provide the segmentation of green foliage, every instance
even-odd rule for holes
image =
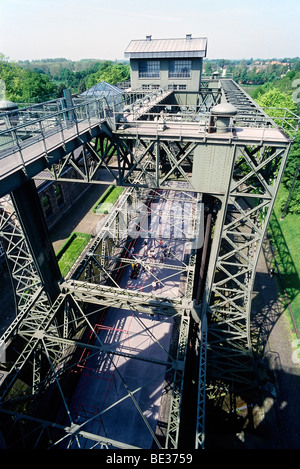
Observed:
[[[279,126],[290,136],[294,136],[298,124],[297,122],[297,118],[295,117],[296,107],[293,101],[291,93],[282,92],[276,88],[272,88],[265,93],[258,96],[256,100],[260,106],[264,107],[266,113],[273,119],[275,123]]]
[[[278,197],[275,203],[274,211],[271,217],[268,230],[271,237],[276,255],[276,259],[290,303],[290,306],[299,330],[300,330],[300,300],[299,289],[300,267],[299,244],[300,228],[299,215],[292,213],[288,213],[286,217],[282,220],[280,219],[281,215],[281,202],[286,200],[288,191],[282,184],[280,185]],[[280,289],[282,285],[277,276]]]
[[[288,209],[288,213],[300,214],[300,172],[299,168],[300,162],[300,131],[298,131],[289,153],[288,160],[282,180],[284,187],[289,191],[291,191],[291,197],[289,198]],[[287,196],[280,201],[280,207],[282,211],[285,206],[287,200],[288,194],[285,195]]]
[[[286,108],[293,112],[295,111],[295,106],[292,99],[291,93],[282,92],[277,88],[273,87],[267,90],[264,94],[259,94],[256,100],[260,106],[265,107]]]
[[[295,86],[296,80],[300,80],[300,72],[293,69],[280,79],[273,82],[269,82],[259,87],[250,95],[260,103],[262,98],[267,92],[275,89],[283,95],[277,94],[273,91],[274,94],[267,96],[268,97],[263,99],[264,104],[268,100],[269,102],[276,103],[272,106],[276,106],[280,104],[299,115],[300,115],[300,103],[293,102],[293,93],[296,91]]]
[[[26,70],[24,73],[22,83],[22,101],[26,103],[30,103],[41,102],[47,100],[54,99],[56,96],[56,87],[46,75]]]
[[[276,59],[272,58],[267,60],[260,59],[256,60],[251,59],[235,60],[216,59],[212,60],[204,59],[204,73],[211,74],[215,71],[218,71],[221,75],[226,69],[226,73],[232,74],[232,78],[237,82],[243,85],[256,85],[263,86],[268,83],[275,83],[288,73],[300,71],[300,62],[299,58],[290,58]]]
[[[257,98],[265,93],[269,90],[273,88],[274,86],[275,85],[271,82],[268,82],[264,84],[255,88],[254,92],[251,94],[252,98],[256,100]]]
[[[7,62],[3,55],[0,58],[0,78],[5,84],[5,98],[15,102],[30,103],[42,102],[56,97],[57,89],[55,85],[48,76],[42,73],[34,71],[22,69],[22,68],[15,64]]]
[[[22,95],[22,79],[23,73],[21,69],[17,66],[13,64],[8,64],[7,60],[2,53],[0,59],[0,79],[4,82],[5,86],[5,95],[3,98],[14,101],[20,102]]]
[[[111,185],[100,198],[96,204],[93,210],[95,213],[106,214],[110,211],[112,207],[116,202],[123,191],[124,189],[125,188],[121,187]]]
[[[116,83],[129,80],[130,76],[130,71],[129,64],[126,65],[109,61],[106,61],[102,64],[101,64],[97,72],[90,75],[87,82],[87,89],[102,81],[112,84],[116,84]]]
[[[65,59],[47,59],[35,61],[21,61],[17,63],[10,63],[4,55],[0,53],[0,80],[4,81],[6,90],[5,99],[20,103],[32,103],[41,102],[61,97],[64,89],[69,88],[73,94],[81,93],[102,80],[112,84],[129,80],[130,76],[130,71],[129,64],[117,62],[88,59],[75,62]]]
[[[290,150],[286,167],[283,175],[282,182],[283,186],[292,193],[284,192],[284,196],[278,199],[278,205],[282,212],[288,199],[288,213],[300,214],[300,170],[297,176],[297,171],[300,161],[300,131],[298,130]],[[284,79],[285,84],[284,89],[288,89],[286,92],[280,91],[281,85],[271,88],[263,94],[260,94],[256,100],[261,107],[267,107],[286,108],[293,112],[297,112],[297,107],[292,98],[292,85],[289,90],[286,84],[286,76]],[[277,116],[282,116],[282,111],[278,110],[271,110],[272,117]],[[291,81],[297,75],[294,74],[287,78]]]
[[[61,89],[70,88],[74,94],[82,92],[101,81],[105,81],[112,84],[122,81],[128,80],[130,75],[128,63],[124,63],[91,59],[86,59],[78,61],[72,61],[60,58],[58,59],[50,59],[36,60],[31,62],[27,61],[23,61],[18,63],[23,69],[29,69],[47,75],[57,85],[58,91],[58,95],[61,95]]]

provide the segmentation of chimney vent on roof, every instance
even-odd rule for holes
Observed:
[[[186,34],[186,40],[191,40],[192,36],[192,34]]]
[[[151,35],[147,35],[146,38],[147,41],[151,41],[152,37]]]

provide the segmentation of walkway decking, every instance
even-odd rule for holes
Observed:
[[[260,141],[272,143],[287,143],[291,140],[279,128],[263,127],[238,127],[229,132],[219,133],[218,132],[208,133],[204,125],[198,122],[191,122],[181,121],[177,122],[171,121],[170,122],[166,116],[165,121],[140,121],[130,122],[123,127],[119,127],[117,132],[124,135],[128,134],[130,135],[134,134],[143,137],[157,137],[176,140],[188,139],[194,141],[198,141],[217,140],[227,142],[229,141],[238,143],[249,142],[260,142]]]

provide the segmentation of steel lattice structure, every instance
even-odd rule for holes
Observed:
[[[184,423],[190,383],[197,379],[197,392],[191,400],[195,425],[189,431],[195,449],[205,445],[205,402],[207,380],[217,378],[240,387],[255,385],[255,367],[253,361],[250,324],[251,298],[258,257],[284,169],[292,139],[290,129],[299,122],[295,115],[281,123],[272,119],[232,80],[206,81],[191,105],[185,105],[186,94],[157,89],[154,93],[121,94],[111,105],[100,100],[81,101],[62,113],[51,103],[52,115],[45,102],[42,117],[30,123],[24,122],[6,130],[5,137],[12,142],[3,149],[8,164],[2,171],[3,193],[11,192],[11,198],[2,198],[0,226],[0,234],[15,285],[17,304],[17,316],[0,340],[7,345],[9,361],[2,371],[1,390],[1,428],[9,428],[6,444],[14,446],[71,448],[76,447],[133,449],[142,446],[111,436],[105,416],[130,401],[156,448],[178,448],[186,430]],[[44,223],[26,210],[26,201],[35,201],[31,181],[45,168],[49,169],[49,179],[99,184],[99,169],[107,169],[115,185],[123,186],[125,191],[88,247],[66,278],[61,278],[49,244],[46,259],[42,259]],[[134,220],[133,212],[125,213],[129,201],[150,206],[157,197],[163,205],[170,199],[174,205],[189,202],[193,208],[188,215],[192,235],[184,242],[193,243],[199,236],[202,215],[205,222],[204,245],[191,245],[181,266],[168,261],[164,265],[165,275],[161,265],[138,259],[139,267],[165,285],[173,278],[180,279],[184,295],[157,294],[123,287],[115,274],[129,266],[127,228]],[[122,393],[106,406],[83,413],[71,404],[75,386],[82,379],[86,362],[94,358],[100,362],[98,372],[111,377],[112,386],[122,384]],[[162,405],[168,415],[159,417],[160,427],[153,428],[139,400],[140,392],[148,393],[158,376],[165,390]],[[158,372],[133,388],[129,386],[118,364],[127,360],[151,366]],[[128,347],[128,341],[147,336],[154,354],[137,353]],[[169,323],[173,326],[170,343],[166,346],[159,332],[159,326]],[[234,104],[236,113],[217,114],[216,105]],[[116,306],[123,312],[122,320],[117,315],[118,327],[111,324]],[[71,180],[66,170],[71,166],[79,176]],[[127,318],[136,326],[135,333],[126,329]],[[197,367],[191,378],[188,372],[192,362]],[[228,128],[220,130],[219,124],[225,117]],[[37,133],[40,137],[38,153],[35,149]],[[19,115],[31,116],[28,109]],[[201,212],[200,203],[205,207],[205,215]],[[46,409],[45,398],[51,403]]]

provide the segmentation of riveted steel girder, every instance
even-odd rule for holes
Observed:
[[[102,427],[105,414],[129,399],[158,448],[162,446],[135,396],[146,389],[152,378],[132,390],[117,364],[117,359],[137,360],[161,367],[161,376],[170,373],[171,390],[165,444],[165,448],[177,448],[179,441],[187,345],[192,317],[197,323],[197,340],[199,356],[198,395],[195,435],[195,447],[204,447],[205,433],[205,400],[207,379],[215,378],[247,386],[253,385],[253,363],[250,324],[251,297],[258,257],[286,162],[291,140],[238,86],[222,79],[216,92],[205,86],[197,98],[197,115],[180,115],[169,107],[161,113],[159,105],[166,106],[169,92],[159,97],[151,107],[145,106],[147,97],[125,113],[119,108],[114,122],[101,111],[97,122],[93,103],[78,109],[82,130],[78,121],[62,126],[66,111],[58,113],[62,120],[57,128],[53,115],[50,120],[51,136],[60,135],[55,148],[50,146],[49,133],[42,132],[42,150],[31,163],[27,151],[21,141],[15,153],[22,157],[18,170],[9,172],[4,188],[16,189],[43,169],[49,169],[49,179],[101,184],[100,170],[106,170],[115,184],[129,187],[130,197],[140,199],[133,188],[144,192],[174,189],[179,200],[182,192],[207,194],[215,198],[217,215],[210,243],[210,253],[203,295],[198,305],[194,304],[193,290],[195,274],[196,256],[191,254],[188,264],[176,269],[185,276],[185,298],[158,297],[149,293],[120,289],[114,278],[114,263],[129,264],[122,255],[113,252],[122,245],[121,227],[123,220],[120,209],[126,197],[120,199],[119,209],[108,214],[105,230],[97,234],[94,245],[100,248],[100,255],[93,247],[62,283],[58,285],[54,259],[50,271],[55,283],[56,292],[38,260],[42,244],[32,249],[33,235],[27,236],[31,228],[21,220],[26,212],[19,193],[15,200],[20,209],[19,218],[1,205],[0,231],[7,258],[13,265],[12,276],[16,283],[16,295],[19,309],[16,319],[4,335],[4,340],[9,341],[15,333],[21,345],[21,352],[3,375],[1,390],[1,415],[14,416],[23,426],[24,442],[33,430],[38,432],[34,444],[44,437],[45,429],[52,433],[44,441],[48,446],[51,437],[53,447],[82,447],[88,440],[90,447],[131,448],[135,446],[87,431],[85,425],[99,423]],[[122,349],[127,340],[118,336],[115,343],[106,344],[99,332],[104,330],[96,319],[117,305],[141,327],[142,333],[161,349],[163,345],[145,319],[158,314],[160,321],[172,320],[177,327],[178,337],[176,353],[171,355],[165,348],[166,358],[162,360]],[[108,370],[115,372],[125,391],[124,395],[78,424],[77,419],[80,415],[71,408],[68,384],[89,357],[103,359]],[[64,424],[53,419],[38,419],[33,415],[10,410],[20,402],[41,404],[40,396],[52,390],[56,397],[57,415],[62,412]],[[216,132],[216,116],[209,115],[209,107],[225,100],[237,106],[237,115],[226,133]],[[83,281],[73,277],[83,268],[96,266],[101,272],[101,283],[91,282],[92,275]],[[30,371],[30,382],[25,393],[14,386],[25,369]],[[198,229],[198,216],[194,214],[194,230]],[[41,222],[35,229],[42,233]],[[23,126],[17,126],[16,131],[24,131]],[[170,270],[175,273],[176,267],[169,265]],[[156,268],[155,263],[150,263],[148,268]],[[13,136],[13,129],[6,132]]]
[[[255,386],[254,367],[252,360],[252,350],[250,330],[250,317],[252,292],[258,258],[281,178],[286,162],[289,149],[289,145],[248,145],[244,147],[236,146],[233,162],[231,182],[225,195],[221,200],[221,207],[215,229],[203,303],[203,311],[208,321],[208,361],[211,374],[216,377],[243,383],[249,386]]]

